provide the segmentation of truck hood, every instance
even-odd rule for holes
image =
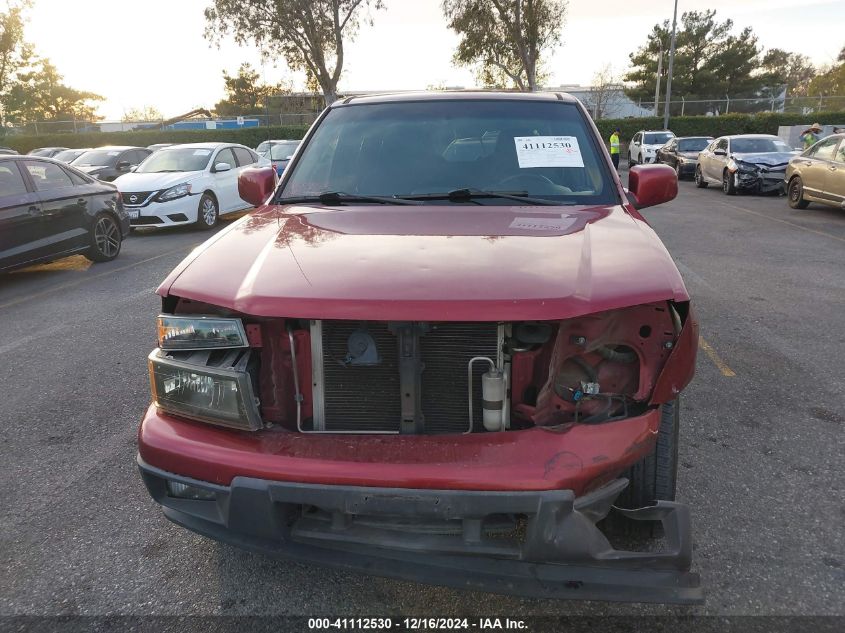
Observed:
[[[564,318],[660,300],[688,300],[688,296],[674,263],[651,227],[619,206],[595,207],[486,206],[369,206],[319,207],[313,206],[264,207],[217,234],[190,254],[160,286],[157,293],[195,300],[251,315],[322,319],[485,321]]]
[[[122,192],[154,191],[168,188],[181,183],[190,181],[203,173],[202,171],[190,171],[188,172],[139,173],[128,173],[121,176],[114,181],[118,188]]]

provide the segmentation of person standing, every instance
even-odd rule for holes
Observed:
[[[620,129],[616,128],[609,138],[610,149],[610,153],[613,165],[618,172],[619,167],[620,153]]]
[[[803,148],[806,150],[822,138],[823,129],[819,123],[814,123],[811,127],[803,132],[799,137],[803,144]]]

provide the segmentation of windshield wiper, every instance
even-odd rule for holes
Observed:
[[[348,194],[341,192],[324,192],[318,195],[294,197],[287,197],[277,198],[274,202],[278,204],[308,203],[318,202],[323,205],[330,206],[338,206],[350,202],[369,202],[381,204],[400,205],[417,205],[423,203],[403,198]]]
[[[560,202],[556,201],[532,197],[525,191],[491,191],[466,188],[462,188],[443,193],[433,193],[404,196],[402,197],[411,200],[448,200],[454,202],[470,201],[482,198],[493,198],[514,200],[525,204],[554,206],[569,205],[574,203]]]

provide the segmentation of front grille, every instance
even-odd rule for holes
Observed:
[[[401,402],[398,339],[386,322],[322,321],[319,328],[312,327],[312,354],[323,362],[314,363],[314,381],[320,388],[315,391],[315,400],[322,398],[322,408],[315,401],[316,428],[313,421],[306,421],[305,430],[323,427],[325,431],[397,433],[400,429]],[[424,366],[421,377],[421,403],[425,433],[462,433],[468,431],[468,387],[467,368],[470,358],[484,355],[497,363],[501,345],[498,323],[431,323],[419,339],[420,358]],[[352,332],[364,328],[373,338],[381,359],[380,364],[369,366],[352,366],[346,362],[348,337]],[[487,362],[476,362],[473,367],[473,430],[483,430],[482,419],[481,375],[490,368]]]
[[[121,194],[124,205],[131,206],[141,206],[155,192],[127,192]]]
[[[154,216],[142,216],[130,220],[131,225],[141,225],[160,224],[164,222],[158,216]]]

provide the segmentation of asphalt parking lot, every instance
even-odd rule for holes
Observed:
[[[692,506],[696,546],[694,568],[701,573],[708,600],[700,607],[543,601],[457,591],[279,562],[210,541],[169,524],[144,490],[135,466],[137,424],[149,398],[145,356],[154,345],[153,318],[161,305],[153,290],[165,275],[208,234],[185,230],[139,233],[127,240],[117,261],[91,266],[81,256],[0,276],[0,480],[0,569],[0,615],[153,614],[437,615],[622,614],[844,614],[845,558],[843,487],[845,392],[845,211],[814,205],[803,211],[790,210],[783,197],[726,196],[715,189],[699,190],[686,180],[676,201],[644,212],[675,258],[694,299],[702,325],[697,376],[683,398],[679,498]]]

